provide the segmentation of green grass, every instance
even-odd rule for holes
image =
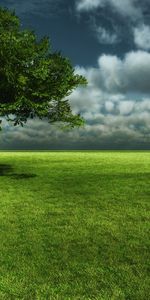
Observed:
[[[25,299],[29,300],[68,299],[74,300],[78,299],[123,300],[150,300],[149,289],[150,282],[148,274],[149,264],[149,237],[148,232],[149,228],[150,188],[150,152],[123,152],[116,151],[112,152],[84,151],[58,152],[0,152],[0,202],[1,206],[0,213],[0,299]]]

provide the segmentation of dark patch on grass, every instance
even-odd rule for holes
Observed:
[[[9,175],[9,173],[13,171],[13,169],[11,165],[7,164],[0,164],[0,176],[5,176]]]
[[[14,179],[25,179],[32,178],[38,176],[36,174],[32,174],[28,173],[30,174],[24,173],[20,173],[22,174],[13,173],[15,174],[9,174],[9,176],[10,176]]]
[[[37,176],[36,174],[28,173],[13,173],[13,169],[14,170],[12,166],[8,164],[0,164],[0,176],[6,176],[10,177],[14,179],[26,179],[33,178]]]
[[[36,174],[26,173],[20,173],[22,174],[16,173],[12,173],[14,174],[10,174],[8,175],[14,179],[18,179],[16,180],[21,179],[26,179],[33,178],[37,176]]]

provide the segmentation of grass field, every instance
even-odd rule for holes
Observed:
[[[0,283],[0,299],[52,300],[57,299],[74,300],[78,299],[123,300],[150,300],[149,288],[150,284],[149,275],[149,235],[150,183],[150,152],[122,152],[116,151],[112,152],[84,151],[58,152],[0,152]]]

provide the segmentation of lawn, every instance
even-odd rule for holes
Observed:
[[[53,151],[51,152],[0,152],[0,202],[1,206],[0,213],[0,299],[13,300],[21,299],[32,300],[80,300],[84,299],[101,300],[150,300],[149,288],[150,284],[149,275],[149,233],[150,225],[149,221],[150,197],[150,152],[108,151]]]

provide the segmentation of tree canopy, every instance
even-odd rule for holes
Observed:
[[[87,82],[83,76],[75,74],[75,71],[68,59],[62,56],[60,52],[53,52],[52,54],[49,38],[44,37],[39,41],[34,32],[28,29],[26,30],[21,30],[20,20],[15,14],[15,12],[10,11],[7,9],[0,8],[0,116],[4,117],[13,122],[14,125],[22,125],[27,122],[28,119],[37,117],[41,118],[45,118],[51,123],[57,122],[62,122],[71,127],[80,126],[85,122],[79,114],[73,114],[71,108],[68,98],[66,99],[77,86],[86,84]]]

